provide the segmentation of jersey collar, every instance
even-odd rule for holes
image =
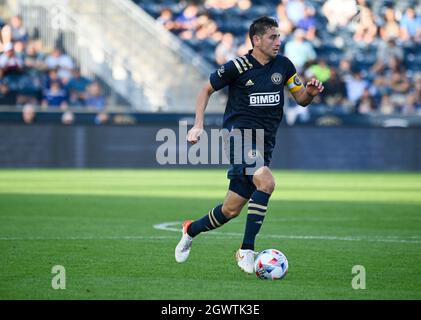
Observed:
[[[264,67],[272,63],[274,59],[273,59],[267,63],[268,64],[263,65],[256,59],[254,58],[252,54],[253,50],[254,49],[250,49],[248,52],[249,61],[250,60],[252,60],[252,62],[250,63],[254,64],[252,65],[258,68]]]

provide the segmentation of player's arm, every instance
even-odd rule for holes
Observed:
[[[284,63],[286,64],[286,75],[284,84],[287,88],[297,103],[302,106],[306,106],[310,104],[315,96],[316,96],[324,90],[323,84],[319,81],[317,79],[313,78],[304,86],[297,74],[297,70],[293,64],[289,59],[285,57]]]
[[[196,103],[196,114],[195,123],[193,128],[189,130],[187,137],[188,142],[194,144],[198,142],[199,138],[203,131],[204,117],[205,110],[207,106],[209,99],[213,92],[217,91],[223,88],[233,82],[239,74],[239,70],[236,65],[233,61],[230,61],[225,64],[220,67],[220,68],[210,75],[209,82],[208,80],[199,93]]]
[[[302,106],[306,106],[310,104],[314,98],[316,96],[324,90],[324,87],[322,83],[318,80],[314,78],[311,79],[311,80],[307,82],[306,86],[301,85],[299,88],[291,93],[297,103]]]
[[[199,138],[203,131],[204,115],[211,94],[215,91],[212,86],[209,80],[202,88],[197,98],[196,105],[196,110],[195,123],[192,129],[189,130],[187,137],[188,142],[194,144],[198,142]]]

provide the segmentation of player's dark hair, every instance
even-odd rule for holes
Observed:
[[[278,27],[278,23],[275,19],[265,16],[263,16],[253,21],[249,29],[249,36],[253,47],[254,47],[253,38],[254,35],[262,36],[267,30],[273,27]]]

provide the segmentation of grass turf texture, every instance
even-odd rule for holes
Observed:
[[[224,199],[228,183],[223,170],[83,170],[0,170],[0,299],[421,299],[421,175],[412,173],[362,173],[296,172],[274,171],[278,186],[271,199],[267,216],[256,243],[256,249],[277,248],[286,253],[290,266],[289,274],[282,281],[263,281],[239,271],[233,256],[241,243],[247,212],[245,208],[240,216],[215,232],[203,233],[195,239],[189,260],[183,264],[177,264],[174,259],[174,249],[181,233],[155,229],[156,224],[199,218]],[[54,265],[63,265],[66,270],[66,290],[53,290],[51,284],[53,276],[51,270]],[[363,265],[366,270],[366,290],[354,290],[351,285],[353,265]]]

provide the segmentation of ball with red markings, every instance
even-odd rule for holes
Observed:
[[[284,278],[288,271],[288,261],[285,255],[280,251],[276,249],[266,249],[259,253],[255,259],[254,269],[256,274],[259,279],[274,280],[278,280]]]

